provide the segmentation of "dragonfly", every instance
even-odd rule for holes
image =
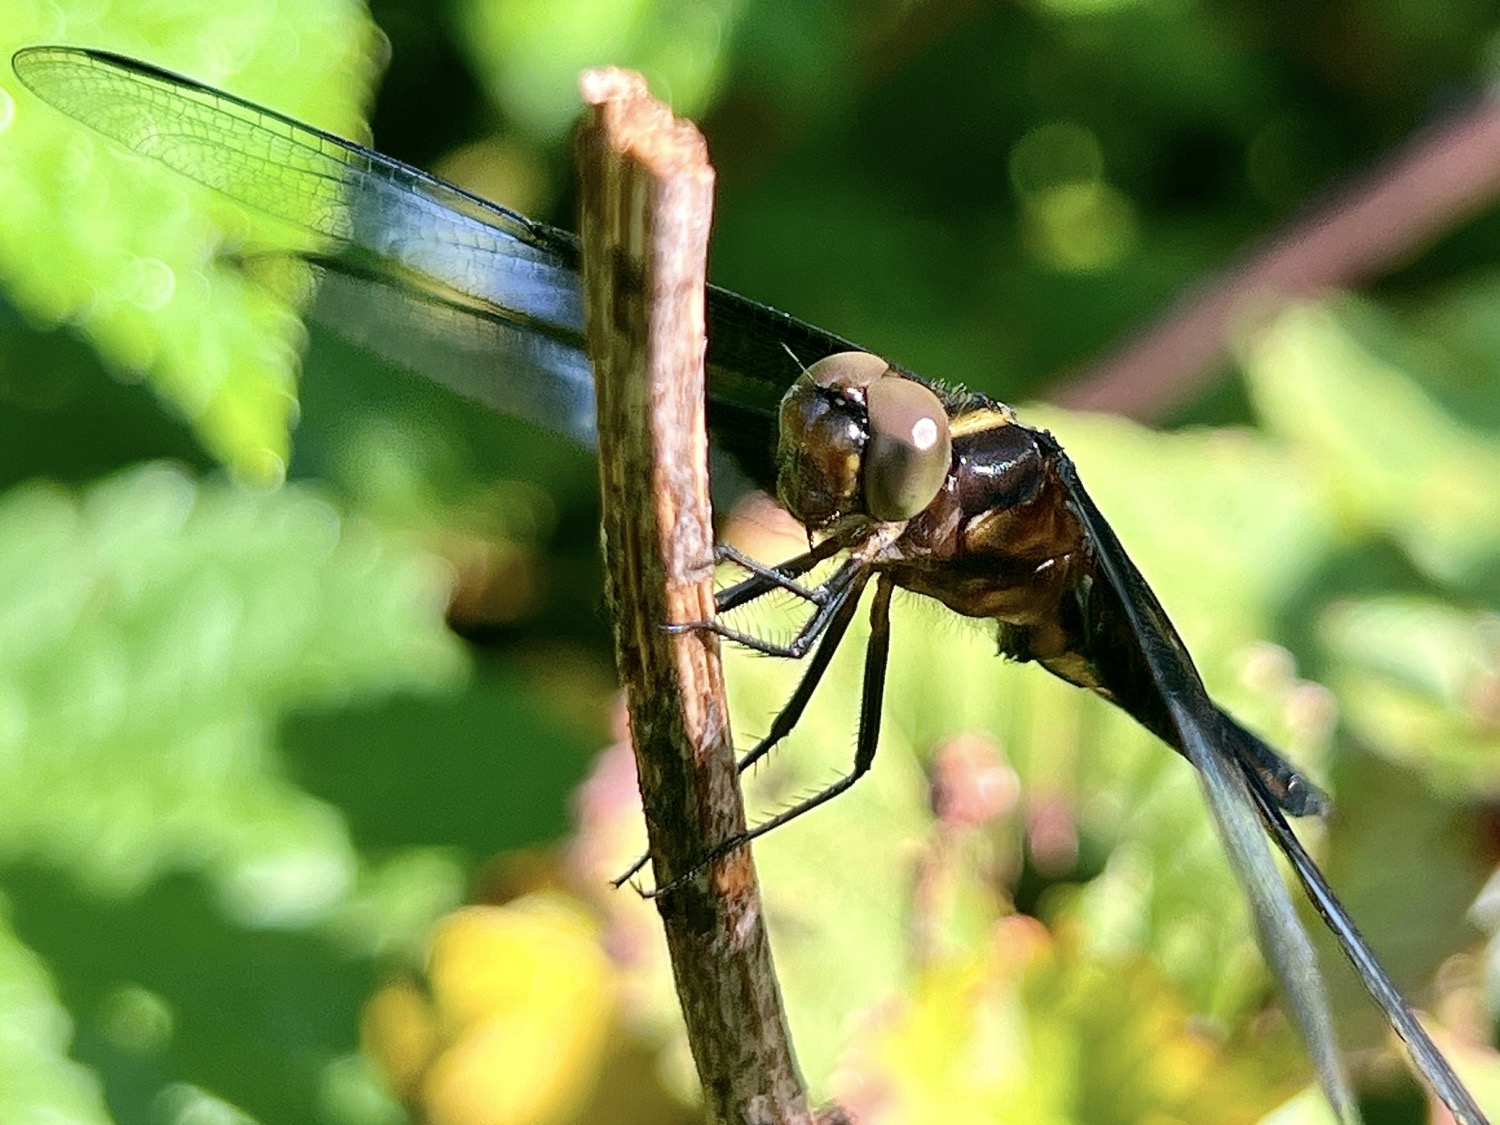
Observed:
[[[1262,949],[1274,968],[1333,1111],[1345,1123],[1359,1118],[1340,1060],[1320,968],[1267,841],[1274,843],[1409,1055],[1414,1070],[1462,1125],[1486,1125],[1488,1120],[1406,1002],[1286,819],[1327,813],[1328,799],[1312,781],[1214,702],[1162,605],[1083,486],[1072,460],[1051,433],[1028,426],[1005,404],[926,379],[781,311],[711,285],[706,306],[709,423],[715,442],[807,528],[810,551],[772,567],[721,548],[748,576],[716,596],[720,615],[777,591],[789,591],[812,606],[806,623],[788,644],[772,644],[714,621],[697,626],[770,654],[807,659],[807,670],[767,735],[740,759],[743,771],[794,729],[868,590],[873,590],[854,768],[834,784],[721,845],[702,865],[848,790],[874,764],[890,640],[889,608],[896,588],[929,597],[961,615],[995,622],[1002,654],[1029,662],[1121,708],[1194,765],[1221,840],[1252,909]],[[322,272],[314,314],[357,343],[487,405],[588,445],[595,440],[592,370],[586,353],[578,239],[365,147],[145,62],[98,50],[38,45],[13,56],[15,74],[41,100],[135,152],[312,236],[304,257]],[[830,578],[810,585],[805,576],[837,558]]]

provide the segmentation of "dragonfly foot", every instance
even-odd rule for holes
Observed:
[[[610,880],[612,887],[617,890],[632,879],[637,873],[641,871],[649,860],[649,853],[643,853],[632,865],[619,875]]]

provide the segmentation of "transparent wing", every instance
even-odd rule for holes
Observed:
[[[1336,938],[1366,988],[1408,1050],[1415,1067],[1452,1114],[1458,1125],[1488,1125],[1486,1116],[1411,1011],[1319,869],[1299,841],[1266,792],[1252,782],[1247,787],[1264,824],[1291,865],[1294,872],[1314,906]]]
[[[1232,865],[1250,901],[1262,950],[1273,966],[1337,1118],[1342,1122],[1357,1122],[1361,1118],[1342,1069],[1325,988],[1314,949],[1277,870],[1262,829],[1252,811],[1255,807],[1243,772],[1224,760],[1221,752],[1204,737],[1197,711],[1172,697],[1167,705],[1181,732],[1184,749],[1197,770],[1208,804]]]
[[[398,161],[185,77],[112,53],[63,47],[34,47],[17,52],[12,65],[23,82],[44,101],[133,151],[315,237],[303,255],[326,269],[313,315],[353,342],[499,411],[521,417],[591,446],[595,440],[592,374],[584,348],[584,316],[577,241],[572,235],[520,215]],[[776,405],[803,365],[856,345],[768,306],[710,285],[707,309],[710,425],[719,443],[761,487],[773,488]]]
[[[395,160],[212,88],[120,55],[71,48],[39,47],[19,51],[12,63],[21,80],[43,100],[130,150],[316,237],[308,256],[331,270],[319,300],[318,316],[358,343],[498,409],[591,443],[593,432],[593,378],[582,349],[583,307],[575,239]]]
[[[1343,1121],[1358,1121],[1358,1113],[1340,1064],[1322,977],[1312,947],[1266,845],[1265,834],[1269,832],[1369,992],[1407,1048],[1415,1070],[1462,1125],[1488,1125],[1485,1115],[1426,1033],[1321,873],[1287,824],[1255,763],[1232,755],[1207,737],[1214,708],[1185,648],[1161,606],[1080,483],[1074,465],[1063,454],[1058,463],[1074,511],[1092,542],[1099,570],[1117,590],[1180,736],[1185,753],[1197,768],[1219,834],[1252,907],[1263,951],[1274,966],[1333,1108]]]
[[[1325,989],[1313,948],[1268,849],[1241,767],[1229,762],[1205,734],[1203,716],[1214,714],[1213,706],[1185,648],[1160,605],[1124,551],[1112,529],[1082,487],[1072,463],[1063,454],[1058,463],[1075,512],[1090,540],[1099,572],[1116,589],[1130,627],[1139,640],[1156,687],[1177,730],[1184,753],[1195,766],[1217,828],[1233,868],[1249,900],[1263,951],[1275,970],[1334,1111],[1343,1123],[1360,1120],[1340,1061]]]

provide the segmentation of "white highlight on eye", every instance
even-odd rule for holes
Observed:
[[[929,417],[925,417],[918,420],[912,428],[911,437],[913,444],[918,450],[925,451],[935,446],[940,438],[939,428],[935,419]]]

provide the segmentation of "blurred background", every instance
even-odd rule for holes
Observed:
[[[606,884],[644,845],[613,691],[590,455],[391,369],[300,322],[307,279],[243,259],[297,238],[130,157],[33,100],[4,67],[0,96],[0,1119],[90,1122],[615,1123],[696,1121],[694,1087],[651,907]],[[109,48],[188,74],[451,178],[533,216],[572,227],[569,142],[582,66],[631,65],[706,132],[720,179],[710,276],[924,372],[997,395],[1055,432],[1186,637],[1214,694],[1329,787],[1336,814],[1302,830],[1361,926],[1489,1112],[1500,1113],[1496,869],[1500,846],[1500,212],[1487,209],[1358,287],[1245,318],[1220,366],[1147,427],[1042,405],[1066,380],[1400,144],[1481,98],[1500,70],[1500,15],[1480,0],[1298,4],[1243,0],[865,0],[561,0],[98,2],[6,0],[0,48],[58,42]],[[910,600],[900,605],[880,756],[855,792],[756,846],[798,1056],[817,1099],[837,1098],[868,1122],[1303,1122],[1328,1121],[1184,762],[1101,703],[995,656],[990,633]],[[836,777],[852,751],[860,652],[848,644],[800,731],[749,782],[753,816]],[[1370,1123],[1437,1121],[1355,979],[1324,942],[1340,1033]],[[797,671],[728,653],[740,743],[765,730]],[[771,509],[746,501],[725,532],[767,559],[798,549]],[[788,632],[795,606],[744,623]]]

